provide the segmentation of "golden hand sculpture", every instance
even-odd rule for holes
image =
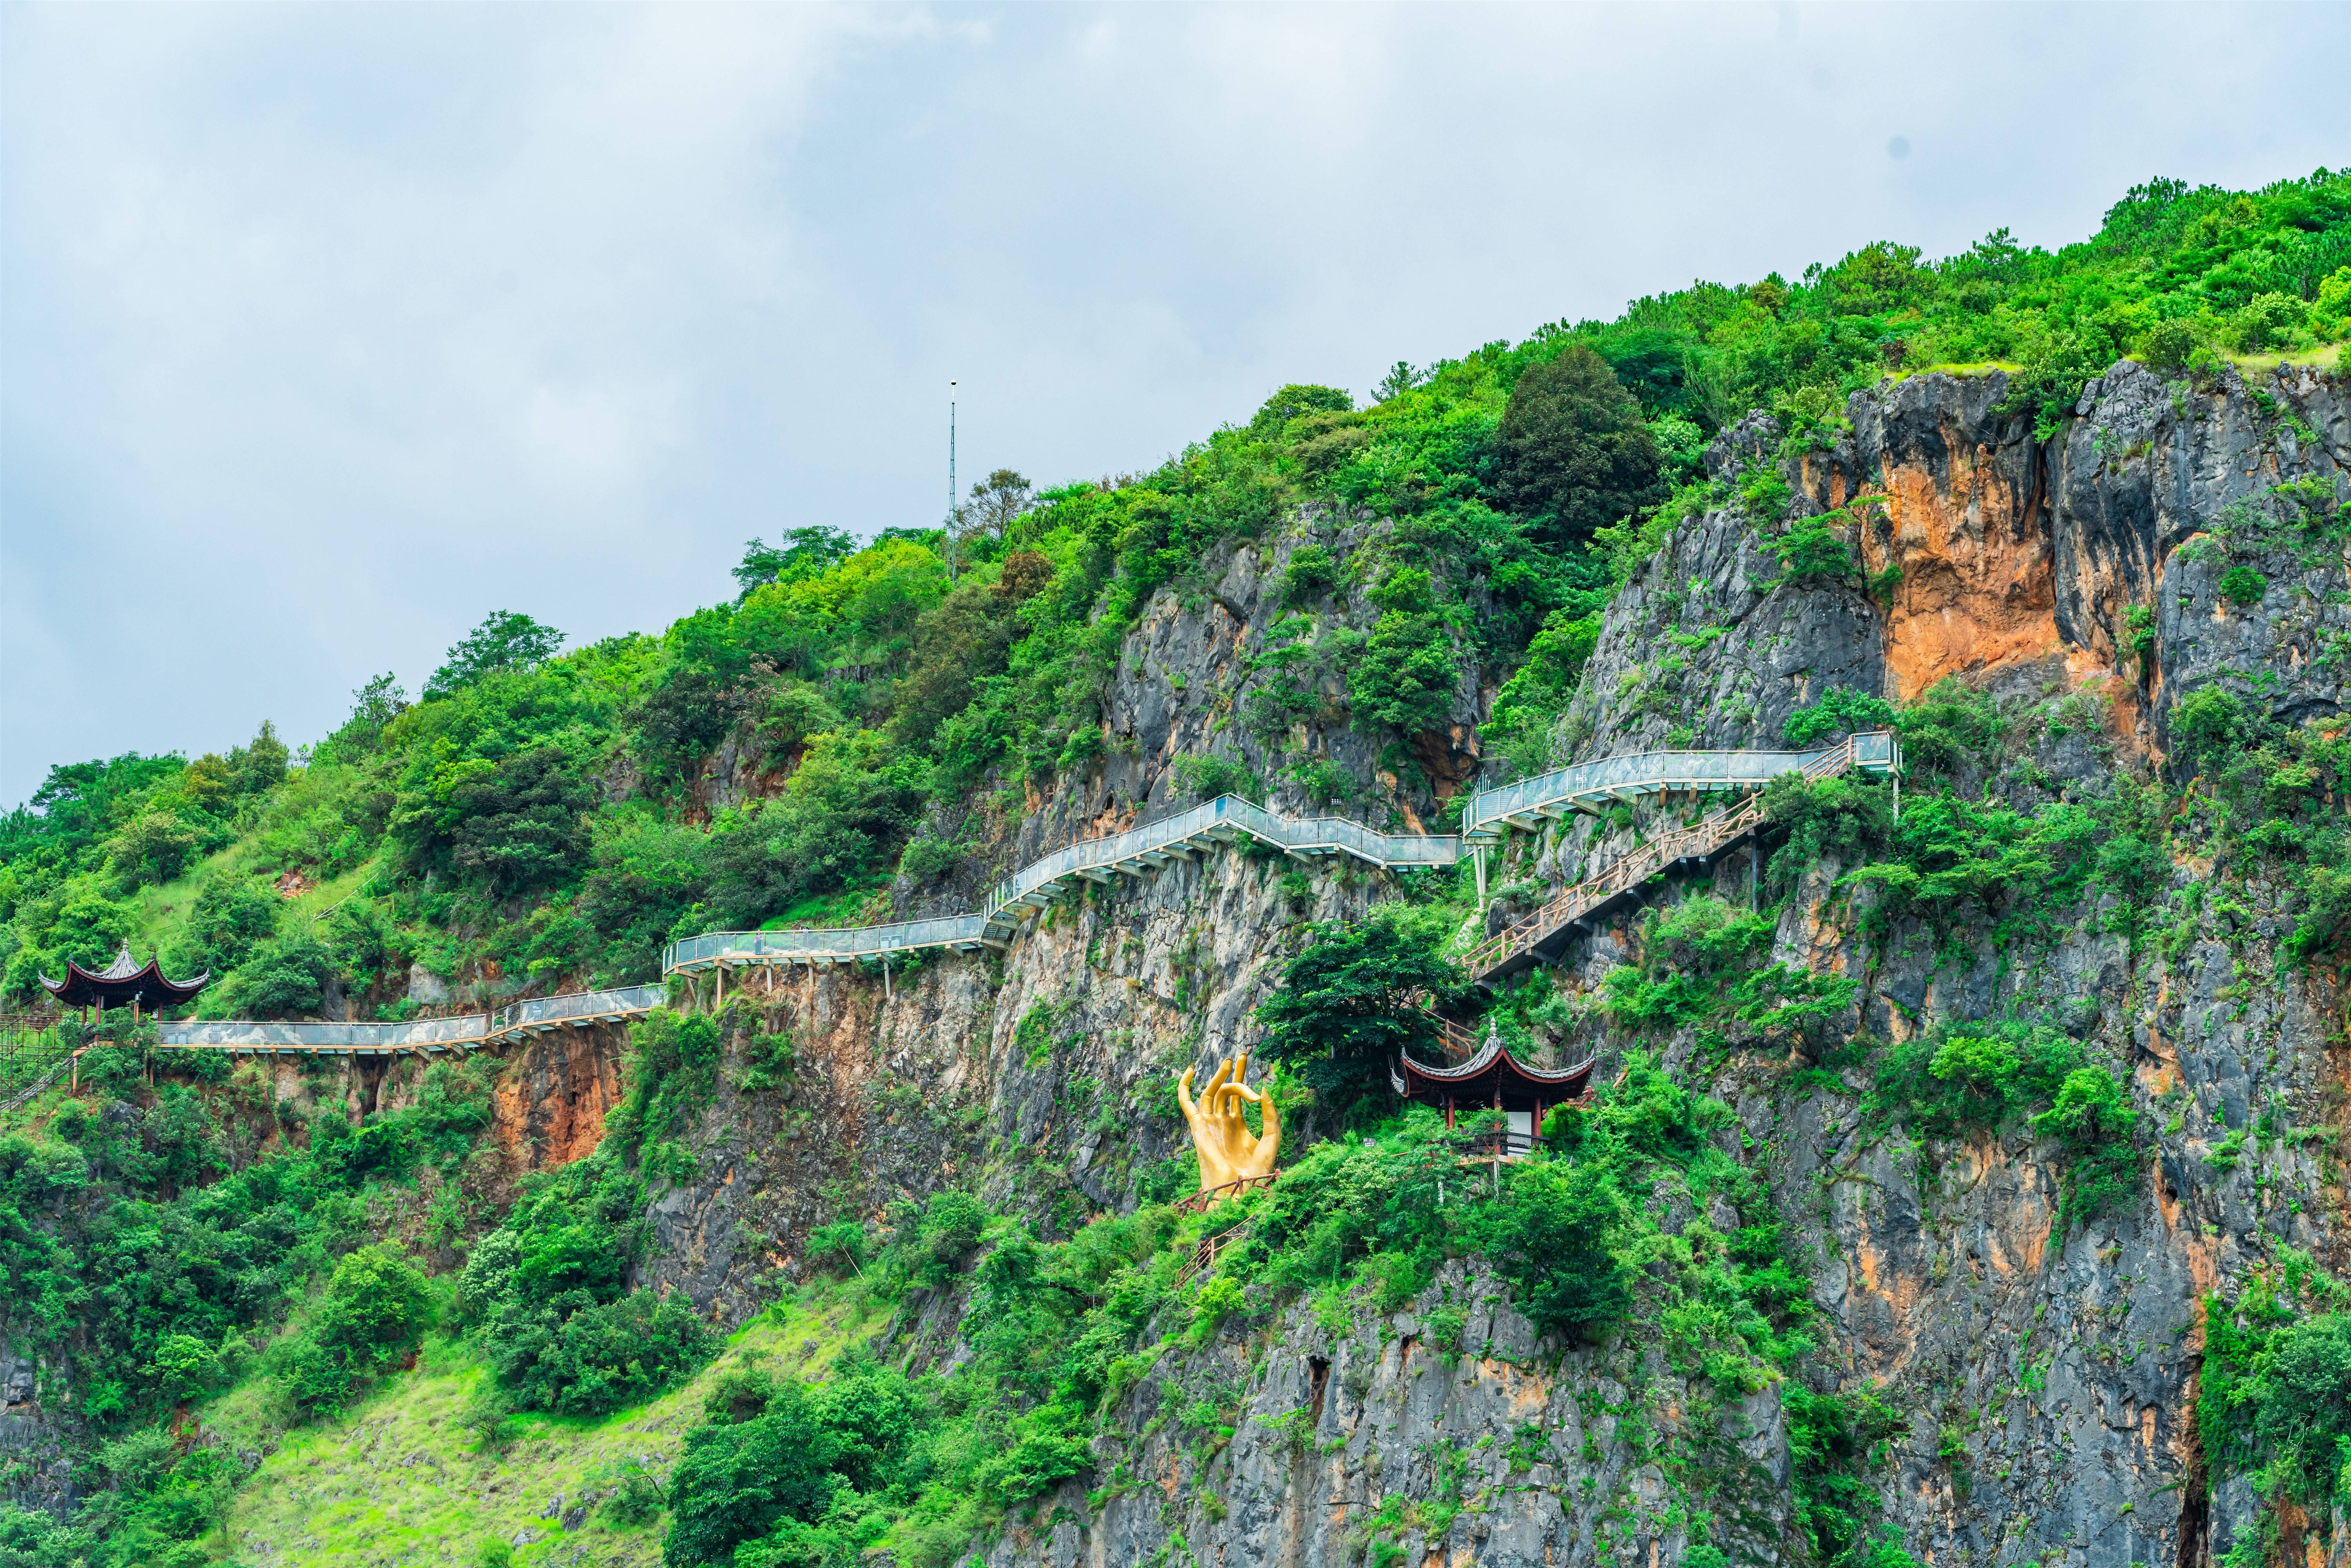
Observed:
[[[1190,1129],[1198,1158],[1201,1189],[1204,1194],[1244,1179],[1270,1176],[1279,1153],[1280,1132],[1278,1112],[1271,1102],[1242,1083],[1249,1054],[1245,1051],[1230,1061],[1220,1061],[1197,1102],[1191,1095],[1196,1070],[1187,1069],[1178,1083],[1178,1100]],[[1259,1104],[1262,1117],[1263,1134],[1251,1135],[1244,1117],[1244,1103]]]

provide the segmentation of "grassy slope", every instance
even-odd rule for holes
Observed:
[[[886,1318],[832,1302],[819,1290],[805,1305],[781,1304],[732,1336],[727,1352],[689,1384],[649,1404],[593,1423],[528,1416],[502,1452],[478,1450],[461,1421],[484,1367],[469,1359],[458,1342],[434,1341],[414,1371],[388,1377],[374,1396],[337,1421],[290,1431],[240,1490],[226,1526],[206,1544],[255,1565],[299,1563],[310,1568],[473,1563],[483,1542],[536,1536],[514,1553],[517,1565],[562,1563],[605,1568],[650,1568],[658,1563],[667,1514],[634,1527],[615,1527],[595,1513],[569,1532],[545,1511],[560,1493],[566,1505],[632,1460],[659,1477],[668,1473],[713,1382],[727,1365],[743,1359],[763,1359],[772,1369],[819,1376],[845,1345],[881,1328]],[[272,1424],[250,1385],[199,1411],[207,1429],[231,1448],[247,1448]]]

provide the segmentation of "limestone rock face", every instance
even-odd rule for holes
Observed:
[[[1737,1112],[1724,1147],[1769,1182],[1792,1255],[1812,1280],[1818,1349],[1792,1375],[1813,1393],[1876,1398],[1891,1426],[1863,1473],[1876,1521],[1923,1563],[2200,1565],[2260,1523],[2243,1479],[2210,1476],[2192,1432],[2205,1301],[2290,1243],[2344,1270],[2343,1189],[2323,1163],[2320,1134],[2343,1124],[2342,997],[2331,977],[2283,961],[2290,890],[2257,883],[2177,944],[2129,936],[2097,894],[2022,935],[1870,924],[1871,905],[1826,863],[1802,869],[1772,955],[1856,983],[1838,1040],[1898,1041],[1938,1022],[2019,1015],[2055,1021],[2131,1084],[2145,1155],[2134,1197],[2110,1219],[2060,1229],[2061,1163],[2028,1132],[1925,1143],[1865,1118],[1865,1069],[1706,1049],[1689,1035],[1614,1040],[1589,1020],[1572,1047],[1644,1045]],[[2229,564],[2253,563],[2267,585],[2255,605],[2222,597],[2223,561],[2198,549],[2238,504],[2310,476],[2342,489],[2351,417],[2342,382],[2298,371],[2194,387],[2123,363],[2093,385],[2051,440],[2002,407],[2006,378],[1920,375],[1855,397],[1845,427],[1797,452],[1762,418],[1727,431],[1708,459],[1733,495],[1768,470],[1788,487],[1784,517],[1738,500],[1681,524],[1617,599],[1558,738],[1558,761],[1669,746],[1778,746],[1787,716],[1838,687],[1903,701],[1952,677],[1991,694],[2025,738],[2004,771],[1961,781],[2024,806],[2102,793],[2163,764],[2179,701],[2212,682],[2287,720],[2341,712],[2342,547],[2231,533]],[[1167,1352],[1122,1399],[1094,1468],[988,1548],[990,1568],[1137,1568],[1178,1563],[1566,1565],[1683,1563],[1703,1516],[1735,1562],[1802,1561],[1786,1385],[1726,1395],[1626,1341],[1598,1349],[1539,1339],[1489,1277],[1457,1265],[1405,1312],[1332,1323],[1303,1303],[1254,1302],[1207,1344]],[[969,1182],[1055,1233],[1140,1199],[1143,1175],[1185,1137],[1162,1087],[1184,1068],[1255,1042],[1252,1015],[1311,920],[1353,915],[1388,893],[1377,874],[1221,852],[1058,906],[1002,953],[733,981],[728,1056],[715,1099],[686,1131],[694,1172],[656,1195],[642,1282],[682,1290],[715,1322],[737,1322],[801,1272],[810,1227]],[[1310,536],[1344,545],[1364,523],[1315,517],[1294,538],[1229,547],[1196,579],[1162,590],[1120,649],[1097,759],[1018,812],[946,826],[975,844],[966,894],[1029,855],[1186,803],[1173,762],[1215,748],[1272,781],[1301,753],[1330,759],[1357,792],[1342,809],[1381,826],[1424,821],[1479,768],[1473,726],[1499,673],[1468,666],[1448,730],[1423,740],[1418,780],[1393,779],[1338,711],[1344,690],[1324,676],[1325,716],[1271,739],[1245,726],[1288,557]],[[1574,819],[1514,842],[1494,869],[1505,909],[1605,864],[1656,820],[1646,806],[1628,823]],[[1560,967],[1573,989],[1640,954],[1638,909],[1580,940]],[[933,1364],[956,1357],[956,1307],[942,1296],[900,1324],[901,1347]],[[753,1033],[789,1030],[796,1053],[788,1083],[747,1089],[743,1052]],[[1652,904],[1702,890],[1746,900],[1745,852],[1651,889]],[[1829,529],[1850,569],[1795,579],[1782,548],[1794,528]],[[1314,612],[1360,631],[1371,616],[1359,585],[1341,587]],[[2264,1117],[2311,1135],[2252,1137],[2234,1163],[2205,1157]],[[608,1096],[602,1068],[548,1061],[545,1076]]]
[[[0,1500],[68,1518],[81,1490],[75,1481],[71,1452],[81,1434],[78,1424],[59,1408],[58,1388],[43,1386],[45,1381],[53,1381],[60,1369],[45,1367],[0,1345]]]

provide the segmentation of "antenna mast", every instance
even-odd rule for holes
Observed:
[[[950,380],[950,432],[948,492],[948,506],[946,517],[944,544],[951,581],[955,575],[956,548],[956,532],[957,497],[956,451],[956,381]]]

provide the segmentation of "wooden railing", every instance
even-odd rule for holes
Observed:
[[[1238,1197],[1246,1192],[1270,1186],[1275,1178],[1272,1174],[1247,1176],[1215,1187],[1203,1189],[1176,1203],[1174,1207],[1178,1213],[1200,1213],[1223,1198]]]
[[[1177,1276],[1176,1286],[1179,1290],[1187,1285],[1201,1274],[1212,1269],[1219,1255],[1240,1239],[1248,1227],[1248,1221],[1243,1221],[1204,1239],[1199,1242]]]
[[[1624,856],[1598,874],[1563,889],[1541,907],[1474,949],[1466,962],[1473,976],[1483,982],[1520,967],[1530,952],[1565,927],[1588,916],[1672,864],[1709,856],[1735,840],[1760,828],[1763,821],[1762,797],[1753,794],[1683,828],[1670,830]],[[1855,741],[1849,737],[1796,770],[1807,780],[1840,775],[1855,765]]]

